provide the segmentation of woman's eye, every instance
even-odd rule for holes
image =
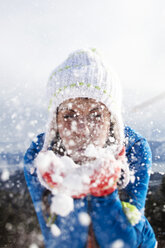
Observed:
[[[64,120],[71,119],[75,117],[72,115],[65,115],[64,118]]]
[[[94,120],[100,120],[101,118],[101,114],[97,113],[92,113],[90,116],[91,119]]]
[[[67,120],[77,118],[77,117],[76,113],[75,115],[65,115],[63,116],[64,120]]]

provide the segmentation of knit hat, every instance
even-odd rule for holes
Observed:
[[[49,109],[50,113],[45,139],[43,150],[47,150],[52,141],[55,136],[56,128],[56,111],[58,106],[64,101],[71,98],[83,97],[87,98],[91,98],[103,103],[107,107],[111,114],[111,121],[114,127],[114,135],[117,146],[116,153],[118,153],[122,150],[124,137],[122,117],[121,114],[121,90],[119,81],[117,77],[103,62],[100,55],[96,51],[95,49],[82,49],[76,51],[69,55],[67,59],[59,66],[53,71],[49,79],[47,87],[48,89]]]

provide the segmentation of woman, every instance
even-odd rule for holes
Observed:
[[[151,152],[146,140],[129,127],[124,128],[121,113],[121,93],[118,79],[105,65],[95,50],[79,50],[71,54],[64,63],[54,70],[48,82],[48,92],[50,96],[50,116],[46,134],[40,134],[36,143],[32,142],[32,144],[25,154],[25,165],[24,169],[26,181],[29,189],[43,234],[46,247],[122,247],[126,248],[143,247],[156,248],[156,240],[152,229],[144,215],[144,209],[149,179],[149,171],[151,167]],[[51,207],[51,198],[54,193],[68,193],[74,200],[74,209],[66,214],[57,215],[58,210],[50,222],[50,212],[45,206]],[[83,213],[87,213],[90,218],[89,224],[85,225],[79,220]],[[51,227],[54,223],[60,230],[59,235],[54,236]],[[46,159],[46,168],[42,162],[47,155],[54,156],[52,160]],[[82,182],[82,173],[86,169],[87,180]],[[72,179],[73,185],[68,184]],[[133,173],[129,181],[129,175]],[[45,196],[47,191],[49,197]],[[124,201],[119,200],[124,197]],[[68,168],[68,164],[72,169]]]

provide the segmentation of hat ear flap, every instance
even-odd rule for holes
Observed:
[[[53,140],[56,136],[57,130],[57,118],[58,110],[57,108],[56,112],[51,111],[53,112],[51,112],[47,126],[47,130],[46,131],[44,144],[42,150],[43,151],[49,150],[48,149],[50,146]]]
[[[111,114],[110,121],[110,127],[109,136],[106,142],[105,147],[110,146],[111,146],[115,156],[117,156],[119,154],[123,147],[124,139],[124,131],[122,119],[120,115],[121,114],[115,115]]]

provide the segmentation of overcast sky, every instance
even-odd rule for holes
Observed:
[[[10,97],[16,94],[21,95],[26,99],[32,98],[45,90],[47,80],[52,70],[67,57],[69,53],[76,49],[84,47],[94,47],[101,51],[105,57],[106,61],[114,68],[122,83],[125,92],[129,89],[134,89],[142,95],[144,100],[156,95],[165,90],[165,0],[82,0],[4,0],[0,0],[0,85],[3,89],[2,94]]]

